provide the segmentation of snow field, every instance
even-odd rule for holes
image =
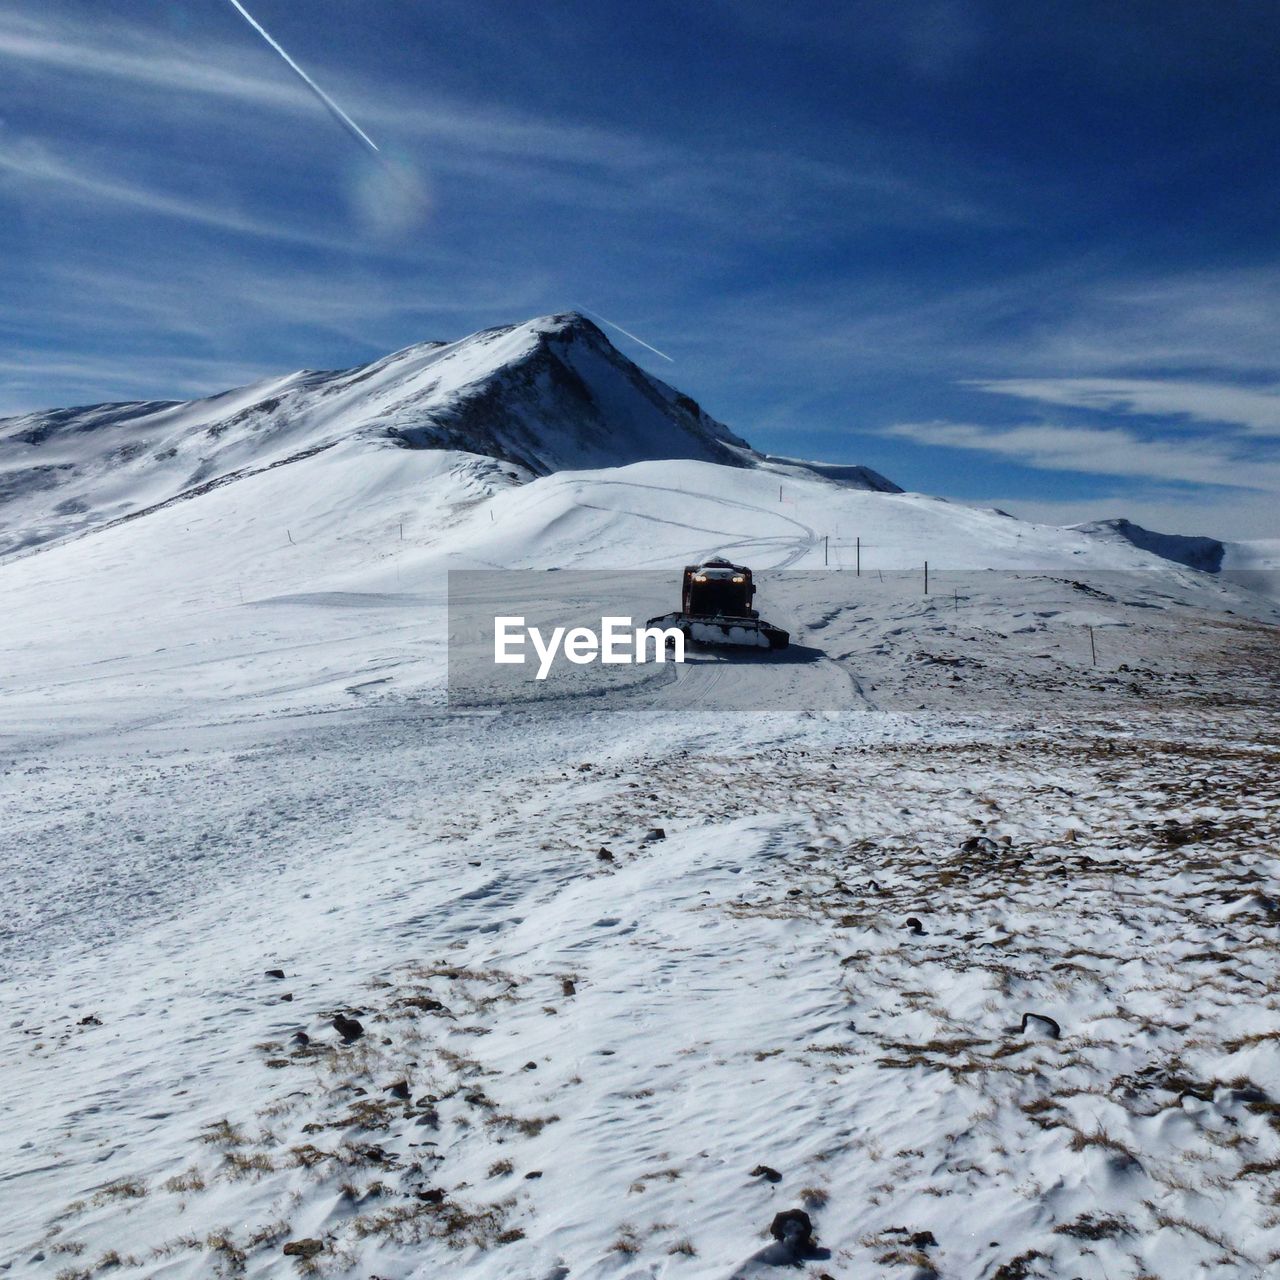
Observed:
[[[742,749],[666,746],[655,755],[488,780],[444,813],[407,806],[399,839],[353,866],[331,856],[309,890],[296,867],[285,873],[273,946],[253,945],[262,915],[201,911],[121,947],[158,975],[91,1002],[102,1025],[79,1026],[84,1000],[33,1035],[16,1031],[29,1064],[8,1081],[43,1095],[79,1096],[54,1133],[37,1121],[42,1150],[100,1146],[100,1164],[75,1158],[79,1193],[26,1248],[90,1275],[113,1248],[141,1275],[276,1274],[285,1241],[319,1240],[305,1271],[411,1276],[442,1267],[472,1276],[730,1276],[758,1251],[774,1211],[807,1205],[829,1257],[812,1262],[813,1275],[1265,1276],[1280,1245],[1275,1206],[1280,1023],[1275,974],[1276,746],[1221,737],[1227,717],[1203,714],[1197,743],[1165,738],[1158,718],[1125,741],[1090,724],[1069,735],[867,733],[843,717],[747,728]],[[345,1047],[327,1022],[336,1010],[361,1018],[366,1035]],[[93,964],[99,973],[127,963],[108,946]],[[207,977],[221,953],[228,981],[211,991]],[[198,963],[180,978],[183,946],[196,946]]]

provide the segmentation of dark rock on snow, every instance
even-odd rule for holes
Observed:
[[[1024,1034],[1029,1030],[1045,1034],[1050,1038],[1055,1040],[1061,1037],[1061,1029],[1059,1023],[1048,1016],[1024,1011],[1018,1030]]]
[[[297,1257],[305,1260],[313,1258],[322,1252],[324,1247],[323,1242],[314,1238],[304,1238],[286,1243],[282,1249],[285,1256]]]
[[[352,1043],[362,1037],[365,1031],[362,1025],[357,1019],[338,1014],[332,1019],[331,1024],[338,1032],[346,1044]]]

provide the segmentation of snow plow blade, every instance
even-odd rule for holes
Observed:
[[[683,632],[689,642],[706,647],[739,647],[778,650],[785,648],[789,641],[789,633],[758,618],[717,615],[711,616],[696,616],[680,613],[672,613],[650,619],[646,625],[650,628],[676,628]]]

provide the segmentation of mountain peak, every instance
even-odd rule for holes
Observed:
[[[584,332],[605,337],[602,330],[586,315],[575,310],[557,313],[535,318],[527,323],[541,332],[549,334]]]
[[[403,353],[416,368],[414,377],[403,379],[402,394],[385,422],[385,433],[408,447],[459,449],[518,463],[533,474],[596,468],[664,458],[685,458],[736,466],[749,465],[739,452],[750,447],[687,397],[645,372],[614,347],[602,330],[580,312],[572,311],[541,316],[521,323],[483,330],[437,351],[414,347]],[[352,371],[351,379],[363,378],[362,371]]]
[[[352,369],[291,374],[193,401],[97,405],[0,421],[0,553],[44,543],[140,514],[329,449],[443,450],[489,457],[522,479],[563,471],[595,470],[651,461],[680,460],[817,475],[848,487],[893,490],[896,486],[864,470],[768,459],[703,410],[697,402],[632,363],[588,316],[571,309],[477,332],[453,342],[421,342]]]
[[[455,343],[441,342],[417,344],[435,346],[453,346],[474,341],[481,341],[514,335],[540,339],[563,337],[588,336],[611,345],[607,336],[590,318],[577,311],[565,311],[538,316],[524,321],[494,326],[478,331]]]
[[[1217,573],[1221,568],[1226,548],[1224,543],[1209,537],[1167,534],[1151,531],[1123,517],[1069,526],[1074,529],[1105,541],[1127,543],[1141,550],[1188,567],[1210,573]]]
[[[452,342],[422,342],[350,370],[294,373],[193,401],[95,405],[37,413],[0,422],[0,554],[87,530],[334,447],[437,449],[484,455],[518,467],[524,477],[661,459],[689,459],[735,466],[751,465],[752,450],[689,398],[651,377],[619,352],[591,320],[575,310],[481,331]]]

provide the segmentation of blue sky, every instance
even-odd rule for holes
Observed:
[[[787,6],[750,0],[509,3],[492,0],[250,0],[247,7],[383,149],[382,165],[345,132],[224,0],[0,0],[0,414],[75,402],[197,395],[291,368],[347,367],[406,344],[583,305],[619,322],[674,357],[672,365],[617,337],[621,348],[763,449],[872,465],[907,486],[1060,522],[1123,514],[1162,529],[1237,537],[1280,536],[1280,80],[1274,69],[1280,14],[1273,3],[983,3],[944,0]]]

